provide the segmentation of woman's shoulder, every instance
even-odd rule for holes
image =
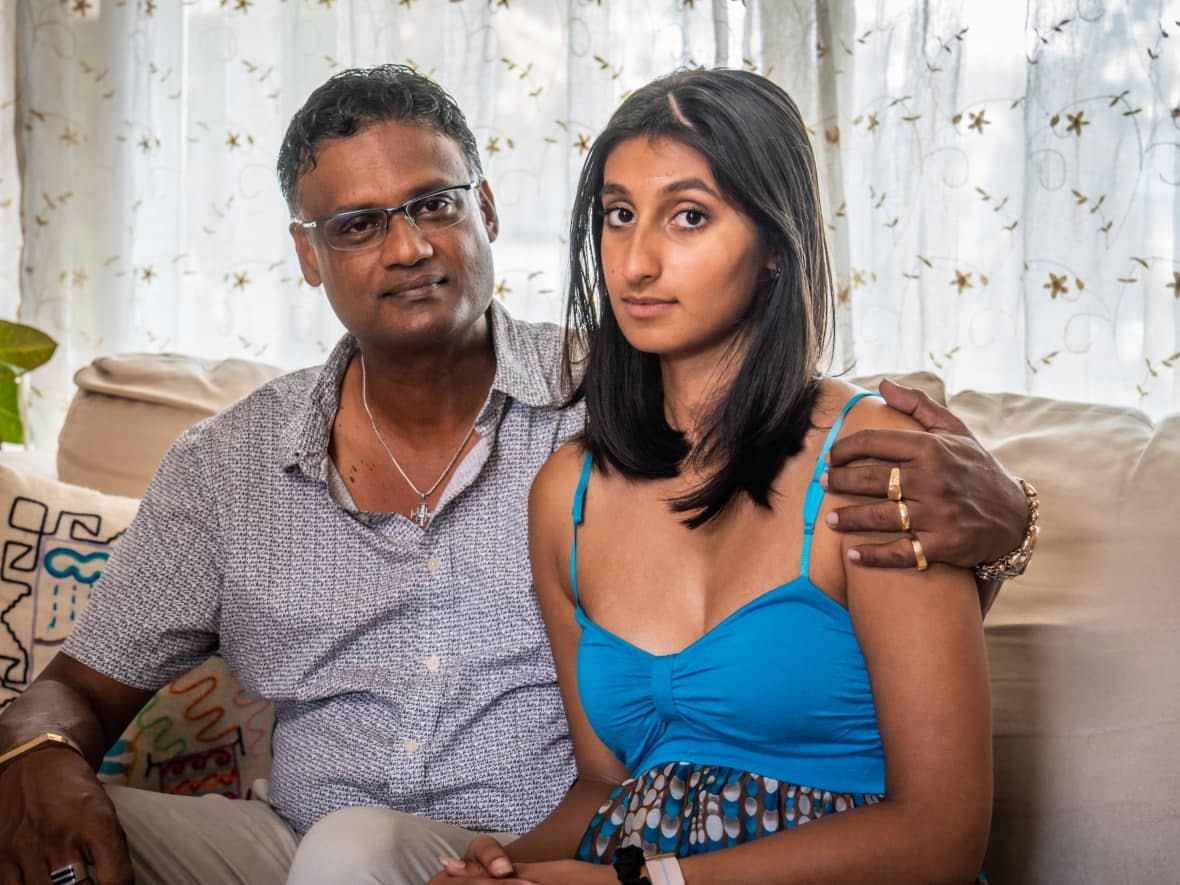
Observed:
[[[901,430],[921,430],[922,426],[908,415],[889,407],[881,397],[874,395],[861,397],[845,414],[840,436],[859,431],[878,429]],[[839,418],[846,405],[856,396],[870,391],[839,378],[827,377],[821,380],[812,415],[812,425],[821,428],[831,427]]]
[[[554,451],[542,466],[534,478],[530,493],[530,510],[535,512],[539,510],[548,511],[559,506],[569,510],[586,457],[585,449],[577,439],[564,444]]]

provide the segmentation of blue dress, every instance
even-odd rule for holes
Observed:
[[[587,827],[575,856],[582,861],[610,863],[618,846],[638,845],[647,855],[669,853],[684,857],[740,844],[832,814],[882,801],[885,790],[884,756],[866,665],[847,610],[820,589],[809,578],[810,546],[824,493],[819,478],[826,466],[824,460],[851,406],[869,393],[858,393],[845,404],[817,459],[804,503],[804,538],[799,576],[752,599],[686,648],[672,655],[651,655],[595,623],[583,609],[577,589],[577,531],[582,522],[592,459],[587,454],[573,504],[574,539],[570,562],[576,619],[582,628],[577,663],[580,699],[595,734],[623,761],[631,776],[614,790]]]

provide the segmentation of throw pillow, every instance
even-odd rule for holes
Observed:
[[[136,512],[138,501],[21,473],[0,464],[0,712],[10,704],[55,655],[80,616],[112,550]],[[102,780],[179,794],[220,793],[234,798],[243,795],[252,781],[269,773],[272,705],[244,694],[222,659],[214,657],[163,688],[142,709],[108,753],[99,770]]]

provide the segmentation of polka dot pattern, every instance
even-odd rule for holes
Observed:
[[[620,785],[597,812],[584,835],[577,856],[581,860],[609,861],[619,846],[639,845],[646,854],[669,853],[685,856],[736,845],[831,814],[880,801],[882,796],[856,793],[839,793],[781,782],[774,779],[719,766],[697,766],[684,762],[664,764]]]
[[[630,845],[641,847],[645,855],[669,853],[684,857],[730,847],[857,807],[870,806],[883,800],[883,794],[841,793],[788,783],[731,768],[719,766],[697,766],[683,761],[661,765],[620,784],[596,813],[583,836],[576,859],[609,864],[618,848]],[[974,882],[987,884],[982,874]]]

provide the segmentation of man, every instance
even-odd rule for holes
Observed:
[[[515,321],[494,301],[491,249],[500,221],[464,116],[442,88],[400,66],[339,73],[313,94],[291,122],[279,156],[279,178],[294,219],[290,228],[306,281],[321,286],[348,332],[323,367],[285,375],[180,438],[166,457],[73,635],[52,664],[0,720],[0,883],[81,882],[88,865],[102,884],[130,882],[262,883],[360,881],[421,882],[439,869],[438,855],[460,853],[474,830],[508,835],[529,828],[554,806],[573,778],[572,760],[543,627],[532,597],[526,546],[526,498],[532,476],[550,453],[580,428],[582,412],[564,408],[557,364],[559,329]],[[276,701],[273,771],[262,802],[183,798],[99,785],[93,772],[104,752],[154,690],[216,650],[226,658],[248,692]],[[950,415],[912,392],[894,388],[887,395],[937,433],[849,438],[832,462],[879,455],[890,464],[831,470],[830,487],[880,496],[901,480],[917,545],[862,548],[863,564],[912,567],[919,557],[976,564],[1018,546],[1028,520],[1024,493]],[[838,528],[898,530],[901,507],[887,500],[844,510]],[[945,491],[932,478],[949,474],[974,486]]]

